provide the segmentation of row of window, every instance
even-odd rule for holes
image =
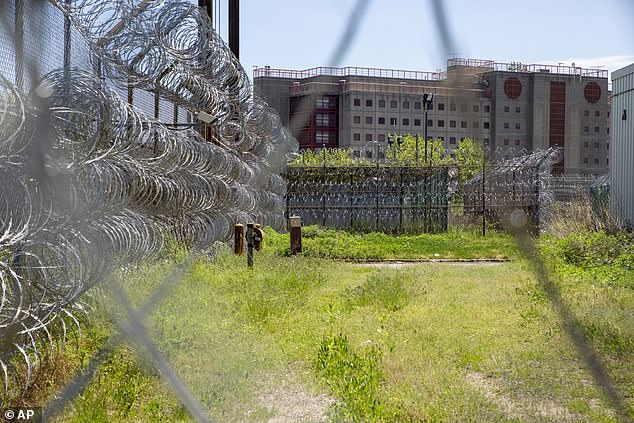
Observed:
[[[584,156],[583,163],[585,164],[589,164],[589,158],[585,157]],[[593,163],[596,165],[600,164],[599,163],[599,158],[594,158]],[[606,158],[606,165],[609,166],[609,158]]]
[[[369,133],[365,133],[365,142],[373,142],[373,134]],[[386,142],[386,134],[378,134],[377,139],[380,142]],[[353,133],[353,141],[361,141],[361,133]],[[454,145],[456,144],[457,138],[455,137],[449,137],[449,144]],[[434,139],[437,139],[444,143],[444,137],[434,137]],[[485,145],[489,145],[489,138],[484,138]],[[461,137],[460,140],[461,141],[465,139],[465,137]]]
[[[597,110],[593,112],[595,117],[599,117],[601,116],[601,112]],[[584,110],[584,115],[585,117],[589,117],[590,115],[590,111],[588,110]],[[607,112],[607,118],[611,117],[610,116],[610,112],[608,110]]]
[[[521,108],[520,106],[516,106],[515,109],[515,113],[521,113]],[[510,111],[510,107],[508,106],[504,106],[504,111],[505,113],[509,113]]]
[[[595,126],[594,128],[594,132],[597,133],[601,132],[600,131],[600,127],[599,126]],[[589,126],[584,126],[584,133],[586,133],[590,132],[590,130]],[[610,133],[610,129],[608,126],[607,129],[606,127],[608,135]]]
[[[595,141],[594,144],[594,148],[600,148],[600,143],[599,141]],[[584,141],[583,146],[585,148],[589,148],[589,143],[588,141]],[[610,144],[608,143],[610,142],[606,143],[606,150],[609,150]]]
[[[510,129],[510,123],[508,122],[504,122],[503,126],[505,130],[506,129]],[[521,126],[520,122],[516,122],[514,126],[516,130],[522,129],[521,128]]]
[[[398,108],[398,100],[389,100],[389,108]],[[410,101],[405,99],[402,103],[402,109],[410,109]],[[387,103],[386,100],[380,99],[378,102],[378,108],[385,108]],[[365,107],[373,107],[374,103],[372,99],[365,99]],[[352,103],[356,107],[361,107],[361,99],[355,98]],[[420,110],[422,106],[421,102],[416,101],[413,103],[414,109]],[[477,114],[480,110],[480,107],[477,103],[472,106],[472,111]],[[449,105],[450,111],[457,111],[457,106],[454,102]],[[445,103],[438,103],[437,108],[441,111],[445,110]],[[485,105],[482,110],[486,113],[490,113],[490,105]],[[467,104],[461,104],[460,108],[462,112],[467,112]],[[434,103],[430,103],[428,110],[434,110]]]

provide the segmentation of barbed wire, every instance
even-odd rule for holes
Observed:
[[[213,28],[207,15],[188,2],[169,0],[50,0],[87,40],[98,75],[70,68],[49,72],[42,81],[34,63],[25,62],[34,92],[26,95],[17,75],[15,84],[0,76],[0,179],[0,214],[3,223],[0,238],[0,363],[5,399],[11,389],[26,388],[42,347],[50,342],[57,327],[65,335],[68,323],[79,326],[77,315],[86,309],[79,301],[84,292],[103,282],[117,267],[145,259],[160,251],[167,236],[198,247],[229,238],[233,222],[251,220],[282,228],[286,183],[279,175],[298,144],[276,115],[263,101],[254,96],[246,73]],[[171,385],[194,418],[207,422],[207,414],[156,349],[143,324],[144,315],[180,281],[191,265],[193,258],[162,283],[152,300],[135,312],[122,289],[112,291],[126,310],[126,318],[118,321],[121,334],[86,366],[94,371],[111,347],[125,337],[150,352],[156,366],[168,374]],[[531,248],[533,241],[522,234],[517,237],[527,256],[539,265],[539,279],[595,380],[624,421],[629,421],[627,409],[587,339],[574,330],[574,318],[550,284],[545,267]],[[106,86],[112,82],[120,90],[139,89],[154,93],[214,126],[214,143],[209,143],[192,127],[177,131],[141,113]],[[333,57],[342,58],[350,44],[370,2],[359,0],[350,18],[347,31]],[[47,417],[53,416],[85,387],[92,373],[88,371],[72,381],[57,402],[48,407]],[[440,1],[433,1],[443,52],[453,51],[452,33]],[[20,384],[11,357],[20,356],[28,367],[27,380]],[[510,167],[520,172],[528,165],[511,160],[505,172],[498,170],[482,178],[508,177]],[[527,175],[527,189],[536,181]],[[23,43],[19,37],[12,37],[12,43]],[[554,157],[543,162],[546,169]]]

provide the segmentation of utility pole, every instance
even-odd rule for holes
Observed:
[[[230,49],[235,56],[239,59],[239,0],[229,0],[229,11],[228,15],[229,25],[229,45]]]
[[[210,20],[210,22],[213,22],[213,13],[212,4],[211,0],[198,0],[198,6],[202,8],[206,11],[208,16]]]

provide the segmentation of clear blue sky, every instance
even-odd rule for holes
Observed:
[[[490,59],[501,62],[511,62],[555,64],[561,62],[586,67],[601,66],[613,70],[634,61],[634,0],[539,0],[523,1],[501,0],[444,0],[457,57]],[[278,68],[301,69],[326,65],[346,27],[355,0],[242,0],[240,4],[241,20],[241,62],[250,76],[254,65]],[[440,44],[430,0],[372,0],[353,43],[341,65],[405,69],[431,71],[445,68],[446,56]],[[220,0],[220,33],[227,41],[226,0]]]

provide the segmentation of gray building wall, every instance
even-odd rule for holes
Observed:
[[[613,145],[611,149],[611,192],[610,205],[613,212],[622,222],[634,224],[634,63],[612,73],[612,119]]]
[[[424,91],[435,93],[434,102],[428,114],[428,137],[442,139],[447,151],[451,152],[462,138],[475,138],[488,146],[494,158],[501,159],[513,157],[538,148],[548,148],[551,143],[551,82],[561,82],[565,84],[564,172],[572,174],[587,173],[597,174],[606,173],[609,168],[609,106],[607,77],[587,77],[601,73],[574,67],[543,67],[539,65],[514,65],[489,63],[485,61],[481,67],[454,65],[449,66],[446,72],[429,79],[420,72],[412,72],[358,68],[317,68],[303,71],[270,70],[278,73],[277,77],[267,77],[267,69],[258,69],[254,83],[256,92],[260,93],[270,105],[279,111],[285,124],[289,121],[290,98],[325,93],[338,96],[338,147],[354,149],[359,154],[374,158],[377,150],[385,151],[389,134],[398,135],[410,134],[423,136],[425,128],[424,110],[414,106],[421,102]],[[584,89],[589,82],[595,82],[600,88],[601,96],[597,102],[591,103],[585,98]],[[515,78],[521,83],[521,91],[515,99],[504,92],[504,84],[510,78]],[[350,69],[355,74],[345,74]],[[282,78],[285,74],[295,76]]]

